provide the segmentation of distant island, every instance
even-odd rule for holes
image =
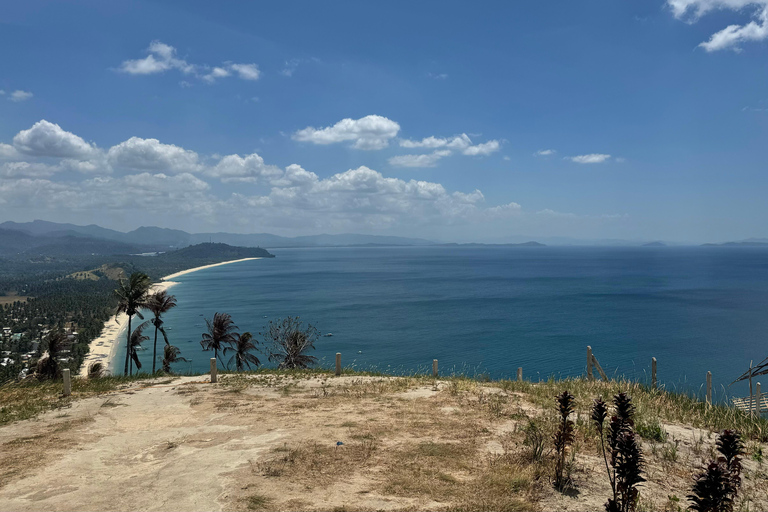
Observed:
[[[665,247],[668,245],[663,242],[659,241],[656,241],[652,242],[646,243],[641,246],[645,247]]]
[[[710,243],[702,244],[702,246],[707,247],[768,247],[768,240],[762,239],[747,239],[749,240],[720,243]]]
[[[474,243],[455,243],[435,244],[443,247],[546,247],[546,245],[535,241],[530,241],[522,243],[510,243],[496,244]]]

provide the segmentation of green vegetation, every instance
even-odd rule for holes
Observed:
[[[147,275],[151,281],[158,281],[161,277],[190,268],[250,257],[274,257],[264,249],[235,247],[224,244],[201,244],[155,256],[121,255],[94,255],[90,253],[56,252],[55,247],[49,247],[50,251],[37,248],[35,254],[19,253],[7,253],[0,260],[0,296],[9,300],[0,301],[0,327],[8,327],[15,336],[0,338],[0,350],[9,352],[13,363],[0,367],[0,383],[17,378],[23,369],[31,370],[42,353],[40,342],[49,331],[57,329],[67,333],[67,340],[62,350],[61,365],[77,373],[88,350],[89,343],[100,335],[105,323],[115,311],[119,301],[113,292],[120,279],[137,272]],[[22,354],[30,354],[31,358],[22,362]]]
[[[166,332],[163,325],[162,315],[177,305],[175,296],[168,294],[166,290],[161,290],[149,296],[147,308],[154,315],[151,321],[155,328],[154,338],[152,374],[156,372],[157,350],[157,344],[158,332],[162,333],[166,345],[170,345]]]
[[[230,314],[216,312],[212,320],[206,319],[206,323],[208,331],[202,334],[201,345],[204,351],[214,350],[214,359],[219,360],[219,351],[223,352],[227,345],[235,345],[239,338],[238,328],[233,321]]]
[[[151,284],[151,280],[146,274],[139,272],[133,272],[128,279],[120,279],[118,288],[114,292],[118,300],[118,304],[116,309],[116,313],[125,313],[128,317],[128,322],[126,334],[128,350],[126,351],[124,375],[129,375],[129,364],[135,360],[138,369],[140,369],[140,364],[135,350],[137,345],[140,345],[142,336],[140,331],[144,328],[141,327],[135,332],[131,330],[131,325],[133,316],[137,316],[142,319],[141,309],[147,308],[148,302],[148,295]]]
[[[249,371],[252,365],[257,368],[260,364],[260,360],[254,355],[251,352],[257,349],[256,344],[258,341],[254,339],[250,332],[244,332],[236,337],[235,343],[232,346],[224,348],[224,356],[229,351],[234,353],[227,363],[227,368],[230,368],[233,361],[237,371],[243,371],[247,365]]]

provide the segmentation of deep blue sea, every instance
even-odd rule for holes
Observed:
[[[349,248],[275,249],[276,258],[230,264],[183,275],[169,293],[176,295],[179,305],[165,316],[170,339],[191,362],[177,364],[177,371],[207,371],[212,352],[203,352],[199,343],[207,318],[217,311],[231,314],[240,331],[261,332],[269,319],[295,315],[334,336],[319,338],[315,354],[330,368],[336,352],[341,352],[343,365],[401,373],[429,370],[433,358],[439,359],[441,373],[486,374],[492,378],[511,377],[521,365],[526,379],[584,375],[589,344],[606,372],[649,382],[651,358],[657,357],[659,382],[672,389],[699,392],[710,369],[716,395],[722,398],[727,385],[750,365],[768,356],[768,249],[716,247],[669,248],[522,247],[512,248],[403,247],[399,248]],[[140,357],[151,370],[151,340]],[[727,394],[746,394],[745,385],[728,387]]]

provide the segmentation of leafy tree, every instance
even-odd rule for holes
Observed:
[[[223,351],[225,345],[235,345],[238,335],[237,331],[238,327],[234,324],[230,315],[226,313],[220,313],[216,312],[212,320],[206,319],[208,332],[202,334],[201,345],[204,351],[214,350],[214,357],[218,360],[219,351]]]
[[[254,355],[249,352],[257,350],[256,344],[259,342],[254,339],[250,332],[245,332],[236,336],[236,341],[232,346],[224,348],[223,353],[225,357],[228,351],[235,352],[226,364],[228,369],[234,361],[237,371],[242,371],[246,365],[250,371],[252,365],[258,367],[261,361]]]
[[[168,294],[166,290],[161,290],[149,296],[147,304],[147,308],[152,312],[154,316],[151,320],[155,328],[153,354],[153,358],[152,373],[154,374],[156,370],[157,350],[157,345],[158,331],[163,335],[166,345],[170,345],[163,324],[162,315],[177,305],[175,296]]]
[[[141,369],[141,363],[138,357],[138,350],[141,346],[143,342],[149,340],[149,336],[144,335],[143,331],[149,324],[149,322],[143,322],[134,330],[129,339],[129,348],[131,360],[136,364],[137,371]],[[131,367],[131,375],[132,373],[132,365]]]
[[[317,358],[306,354],[307,351],[315,349],[314,345],[320,334],[317,328],[310,324],[304,327],[299,317],[288,317],[275,321],[270,321],[265,333],[261,334],[269,345],[269,361],[280,363],[278,367],[282,369],[305,369],[312,365],[317,363]]]
[[[146,274],[139,272],[133,272],[128,279],[121,279],[115,293],[118,299],[118,305],[115,314],[124,313],[128,316],[127,345],[124,374],[129,375],[129,363],[131,359],[131,337],[132,333],[131,328],[132,317],[135,315],[142,319],[141,309],[146,308],[148,299],[148,293],[151,286],[151,280]]]
[[[180,357],[180,350],[178,347],[168,344],[166,344],[164,348],[164,357],[162,361],[162,368],[164,372],[169,374],[172,373],[171,364],[182,361],[186,362],[188,361],[186,358]]]

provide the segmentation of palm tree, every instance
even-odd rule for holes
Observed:
[[[175,296],[168,294],[166,290],[161,290],[149,296],[147,308],[153,313],[154,317],[151,321],[155,327],[153,355],[153,362],[152,373],[154,374],[156,370],[157,351],[157,345],[158,331],[162,333],[166,345],[169,345],[168,337],[163,326],[164,322],[160,316],[165,313],[177,305]]]
[[[225,347],[223,351],[225,357],[228,350],[234,352],[234,354],[227,363],[227,368],[229,368],[234,360],[237,371],[243,371],[245,365],[250,371],[252,363],[255,366],[260,366],[260,361],[256,356],[250,353],[252,350],[256,350],[256,346],[253,342],[258,343],[253,337],[250,332],[245,332],[240,335],[237,335],[235,343],[230,347]]]
[[[38,362],[36,372],[39,379],[54,379],[58,377],[61,371],[58,359],[61,351],[63,350],[66,339],[66,335],[61,330],[57,329],[49,333],[46,340],[46,345],[47,355],[41,358]]]
[[[164,348],[164,358],[162,362],[162,368],[164,372],[168,373],[172,373],[170,364],[182,361],[187,362],[188,360],[182,357],[179,357],[180,351],[178,347],[168,344],[166,344]]]
[[[214,349],[215,357],[217,360],[219,351],[223,349],[223,345],[231,345],[235,344],[238,336],[237,331],[238,327],[234,324],[230,315],[226,313],[220,313],[216,312],[212,321],[207,319],[206,321],[208,332],[202,334],[201,345],[204,351]]]
[[[146,274],[139,272],[135,272],[130,275],[129,280],[121,279],[119,286],[115,291],[117,297],[119,302],[115,314],[124,313],[128,314],[127,344],[124,374],[128,375],[129,371],[130,351],[131,325],[132,317],[136,315],[143,320],[140,310],[146,307],[147,303],[147,295],[151,284],[151,280]]]
[[[150,322],[144,322],[138,326],[129,337],[129,349],[132,362],[136,363],[137,371],[141,369],[141,365],[137,351],[143,342],[149,340],[149,336],[144,335],[143,331]],[[130,372],[132,375],[132,364]]]

